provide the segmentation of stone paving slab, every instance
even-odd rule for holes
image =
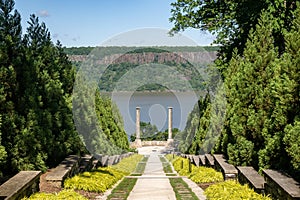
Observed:
[[[147,200],[151,199],[158,200],[176,200],[175,194],[171,185],[170,184],[168,179],[138,179],[136,184],[130,194],[128,198],[128,200]]]
[[[143,155],[151,154],[146,165],[145,170],[142,176],[137,176],[133,178],[138,178],[137,182],[133,189],[129,195],[128,200],[147,200],[151,199],[158,200],[176,200],[175,194],[171,185],[169,181],[170,178],[180,178],[180,176],[166,176],[163,170],[163,167],[159,157],[162,150],[158,151],[152,151],[149,147],[146,149],[141,149],[139,150],[145,154]],[[202,189],[195,183],[186,177],[182,177],[183,179],[188,185],[199,199],[200,200],[206,200],[205,196]]]

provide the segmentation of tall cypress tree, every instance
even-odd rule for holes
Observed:
[[[15,111],[19,104],[18,100],[19,96],[18,97],[19,86],[18,81],[21,69],[20,68],[22,62],[21,51],[21,33],[20,14],[16,11],[14,11],[14,0],[1,0],[0,3],[0,83],[1,81],[0,90],[0,110],[2,121],[0,128],[1,136],[2,137],[1,142],[3,146],[1,146],[1,158],[6,158],[5,165],[2,169],[6,172],[11,172],[16,171],[16,167],[12,162],[15,153],[19,153],[14,147],[14,139],[16,135],[20,133],[23,121],[23,118]]]

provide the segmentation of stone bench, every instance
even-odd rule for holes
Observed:
[[[227,162],[224,158],[222,154],[216,154],[214,155],[213,155],[215,162],[214,161],[215,167],[215,169],[222,172],[225,180],[229,180],[232,179],[236,180],[237,179],[238,171],[235,167]]]
[[[193,155],[193,160],[195,165],[198,166],[200,165],[200,159],[198,155]]]
[[[288,175],[276,170],[272,170],[266,169],[268,170],[263,170],[263,174],[265,178],[266,182],[265,187],[265,191],[266,193],[271,195],[274,199],[280,199],[291,200],[300,199],[300,184],[292,178],[288,176]]]
[[[205,165],[208,167],[212,167],[213,169],[215,165],[213,156],[209,154],[205,154]]]
[[[56,168],[55,168],[51,171],[50,171],[46,177],[46,181],[49,182],[51,182],[57,186],[63,186],[63,183],[66,178],[71,177],[78,173],[79,171],[79,167],[80,157],[76,155],[71,155],[64,159]]]
[[[81,160],[79,166],[79,173],[85,172],[86,171],[90,171],[93,167],[94,169],[94,157],[90,155],[83,155],[85,156],[81,157]]]
[[[242,167],[244,166],[240,166],[238,167],[237,167],[239,172],[238,175],[238,179],[241,184],[248,184],[250,188],[254,189],[255,192],[262,194],[264,193],[264,186],[266,182],[265,183],[264,177],[259,174],[253,167],[248,166]]]
[[[21,171],[10,179],[0,186],[0,200],[8,200],[21,199],[26,196],[29,196],[34,193],[39,191],[39,184],[41,173],[41,171]]]
[[[202,166],[205,166],[206,164],[205,159],[205,155],[199,155],[200,162],[198,163]]]

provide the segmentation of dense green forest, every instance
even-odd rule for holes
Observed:
[[[241,2],[231,1],[224,2],[203,0],[199,1],[192,0],[184,1],[179,0],[172,4],[172,16],[170,20],[174,23],[174,27],[170,32],[175,33],[192,27],[211,32],[217,35],[216,43],[222,44],[219,56],[214,65],[221,71],[224,83],[224,95],[226,95],[226,114],[223,128],[219,131],[220,135],[212,152],[225,154],[228,158],[230,163],[237,165],[251,165],[258,169],[270,168],[283,170],[299,179],[300,171],[300,121],[300,59],[300,5],[294,1],[273,0],[269,1],[245,1]],[[206,146],[204,136],[210,133],[212,122],[220,117],[211,112],[214,104],[221,106],[221,102],[208,100],[215,95],[208,92],[206,97],[201,98],[189,116],[186,128],[182,134],[182,141],[179,147],[183,152],[199,154]]]
[[[202,91],[205,87],[204,83],[204,79],[200,73],[195,66],[187,62],[185,63],[179,63],[168,61],[161,65],[157,60],[155,62],[141,66],[140,64],[136,64],[125,62],[118,63],[109,65],[104,72],[101,77],[99,83],[99,87],[101,91],[108,92],[112,92],[113,90],[122,91],[164,91],[172,89],[178,91]],[[201,68],[204,70],[207,66],[200,66],[197,68]],[[120,86],[119,80],[123,81]]]
[[[0,113],[0,178],[2,175],[9,176],[21,170],[45,170],[56,165],[68,154],[79,154],[87,151],[75,128],[72,113],[72,94],[75,77],[75,68],[68,59],[61,44],[58,41],[55,45],[51,40],[51,36],[45,24],[40,22],[36,15],[31,15],[26,33],[22,35],[21,21],[21,17],[18,11],[14,10],[14,0],[0,0]],[[121,120],[112,119],[111,114],[112,112],[116,113],[116,108],[111,105],[111,101],[96,95],[97,107],[97,113],[102,116],[99,121],[105,129],[105,133],[111,142],[123,149],[128,149],[128,141],[122,125]]]
[[[206,51],[210,52],[219,50],[220,47],[216,46],[173,46],[175,47],[169,46],[159,46],[149,47],[147,52],[146,50],[145,52],[145,47],[137,47],[117,46],[109,46],[105,47],[64,47],[64,52],[68,55],[87,55],[92,52],[95,48],[99,49],[103,52],[103,56],[107,55],[120,54],[126,53],[135,51],[134,52],[138,53],[151,52],[155,53],[164,51],[173,52],[193,52]],[[137,50],[142,49],[142,52]]]

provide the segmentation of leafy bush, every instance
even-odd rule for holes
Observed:
[[[271,200],[271,198],[259,194],[255,192],[246,185],[241,185],[235,181],[227,181],[219,183],[210,186],[206,189],[204,193],[207,197],[208,200],[211,199],[225,200],[230,199],[257,200]]]
[[[64,184],[64,187],[68,189],[75,189],[88,191],[93,192],[104,192],[108,189],[112,187],[115,183],[123,177],[126,173],[121,172],[110,167],[105,167],[107,168],[99,168],[96,170],[91,171],[93,172],[85,172],[81,174],[75,176],[66,180]]]
[[[215,170],[211,168],[205,167],[195,167],[191,174],[190,173],[189,177],[193,182],[198,183],[205,183],[220,182],[224,180],[223,177],[222,173]]]
[[[143,155],[140,155],[136,154],[126,158],[125,158],[120,162],[116,165],[113,165],[112,168],[123,172],[127,175],[128,175],[136,169],[138,162],[140,162],[143,157]]]
[[[112,187],[115,183],[121,179],[126,175],[128,175],[135,170],[137,163],[141,160],[143,156],[139,155],[134,155],[132,156],[124,159],[116,165],[109,167],[99,168],[90,172],[85,172],[68,179],[64,182],[64,187],[70,189],[76,189],[88,191],[93,192],[104,192],[108,189]]]
[[[23,198],[23,200],[56,200],[60,199],[65,200],[75,200],[73,199],[80,200],[86,200],[88,199],[84,197],[72,190],[63,190],[57,194],[41,193],[36,193],[30,197],[28,198]]]
[[[185,158],[183,158],[176,156],[174,160],[172,155],[168,155],[165,157],[169,160],[173,160],[172,162],[175,170],[180,174],[178,175],[187,176],[193,181],[196,183],[203,183],[218,182],[223,181],[223,177],[222,173],[218,172],[215,170],[211,168],[203,167],[196,167],[196,166],[192,164],[191,163],[189,167],[189,160]]]
[[[187,176],[195,169],[195,165],[189,164],[189,160],[185,158],[178,157],[174,159],[172,163],[174,167],[174,168],[178,173],[179,175],[183,176]]]

